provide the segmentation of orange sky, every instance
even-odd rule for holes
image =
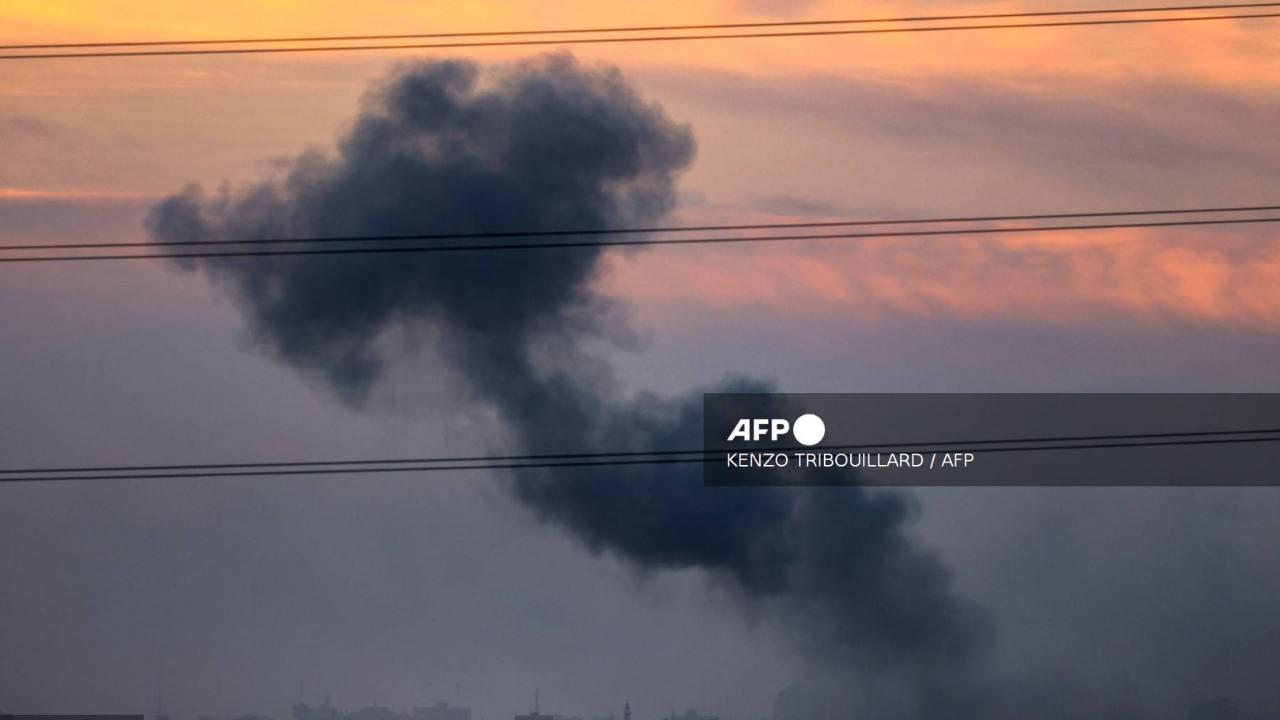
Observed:
[[[622,0],[605,4],[583,0],[545,0],[534,4],[523,0],[410,3],[394,0],[368,0],[356,6],[338,1],[203,2],[175,3],[158,0],[65,0],[56,4],[36,0],[10,0],[0,12],[6,21],[0,35],[6,43],[87,42],[129,39],[202,39],[224,37],[474,31],[478,30],[756,21],[760,20],[887,17],[947,13],[991,13],[1047,10],[1041,2],[851,2],[839,0],[791,3],[791,12],[760,12],[750,0],[705,0],[691,3],[668,0]],[[943,34],[900,35],[820,40],[821,49],[815,53],[812,40],[768,40],[608,47],[603,54],[616,61],[678,62],[765,74],[804,72],[877,72],[892,77],[926,71],[994,72],[1000,74],[1069,74],[1087,77],[1165,74],[1230,84],[1280,83],[1280,69],[1273,62],[1280,50],[1275,38],[1275,20],[1244,23],[1227,21],[1163,26]],[[1125,6],[1135,4],[1097,1],[1089,3],[1061,3],[1062,8]],[[522,55],[524,50],[471,50],[488,58]],[[217,62],[201,61],[200,65],[216,69]],[[1159,56],[1158,66],[1144,61]]]
[[[674,116],[693,123],[701,154],[683,189],[703,199],[706,213],[733,215],[766,197],[818,200],[821,216],[952,213],[1226,205],[1264,201],[1271,189],[1265,159],[1280,157],[1274,122],[1280,119],[1280,20],[1137,27],[606,46],[574,49],[586,59],[616,63]],[[783,313],[814,302],[864,319],[889,310],[965,318],[1017,315],[1068,323],[1114,311],[1251,325],[1280,323],[1276,285],[1280,256],[1267,248],[1243,254],[1166,241],[1168,233],[956,242],[941,254],[894,240],[852,250],[645,254],[619,263],[609,280],[619,293],[653,305],[694,300],[721,307],[763,302]],[[213,185],[254,179],[268,160],[332,142],[367,82],[412,53],[0,62],[0,123],[16,117],[28,131],[1,138],[0,201],[17,202],[43,192],[69,200],[161,195],[192,181]],[[759,0],[589,2],[569,0],[406,3],[399,0],[227,2],[9,0],[0,10],[0,41],[7,43],[433,31],[747,21],[773,18]],[[1040,3],[858,2],[791,3],[791,19],[1047,9]],[[970,107],[969,83],[1014,109],[1046,107],[1022,122]],[[1053,272],[1006,268],[1009,252],[1052,258]],[[877,125],[860,101],[872,89],[893,100]],[[526,49],[462,51],[483,61],[523,57]],[[849,101],[827,98],[826,88],[848,88]],[[1071,123],[1039,133],[1034,128],[1066,116]],[[1128,135],[1107,135],[1112,115]],[[1150,138],[1155,138],[1147,156],[1133,149]],[[1184,154],[1166,162],[1163,147]]]

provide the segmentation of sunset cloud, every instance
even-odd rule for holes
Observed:
[[[1183,321],[1270,330],[1280,326],[1280,249],[1266,229],[1246,234],[1176,230],[1123,230],[1085,233],[894,240],[815,241],[811,246],[734,251],[673,249],[613,259],[605,284],[611,292],[639,303],[661,325],[681,325],[684,308],[692,304],[712,306],[722,313],[763,312],[798,319],[814,314],[843,315],[861,322],[891,321],[903,316],[962,321],[1039,321],[1069,327],[1103,326],[1123,322]]]

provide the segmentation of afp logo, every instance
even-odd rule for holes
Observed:
[[[800,444],[807,446],[817,445],[825,437],[825,424],[821,418],[812,414],[804,414],[791,423],[785,419],[740,419],[729,436],[728,441],[742,440],[747,441],[759,441],[765,439],[776,441],[790,432]]]

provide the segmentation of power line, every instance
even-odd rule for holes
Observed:
[[[768,32],[685,35],[662,35],[633,37],[577,38],[545,40],[518,40],[483,42],[429,43],[291,47],[175,50],[147,50],[120,52],[41,53],[10,55],[0,55],[0,60],[19,60],[214,55],[269,54],[316,52],[397,50],[418,49],[448,49],[537,46],[720,40],[893,34],[987,30],[1109,26],[1244,19],[1280,18],[1280,13],[1254,13],[1181,17],[1141,18],[1002,24],[954,25],[943,26],[788,32]]]
[[[1280,217],[1163,222],[1094,224],[1042,227],[990,228],[872,233],[839,233],[833,234],[691,238],[668,240],[614,240],[579,242],[512,243],[471,245],[438,245],[407,247],[349,248],[304,250],[300,249],[256,251],[154,254],[34,256],[0,258],[0,264],[162,259],[239,258],[291,256],[322,256],[364,254],[441,253],[651,246],[675,246],[760,243],[784,243],[820,240],[861,240],[924,237],[1013,234],[1049,232],[1234,225],[1280,222]]]
[[[656,227],[644,228],[550,230],[546,231],[506,231],[459,233],[372,235],[309,238],[265,238],[143,242],[0,245],[0,252],[96,249],[245,245],[309,244],[515,238],[592,236],[697,232],[873,226],[887,226],[1098,218],[1109,217],[1236,213],[1280,210],[1280,205],[1069,213],[956,217],[896,220],[867,220]]]
[[[730,23],[521,30],[329,36],[301,36],[249,38],[125,41],[0,45],[0,51],[22,50],[175,46],[320,42],[376,41],[513,36],[592,34],[638,32],[663,32],[846,25],[1005,19],[1177,12],[1280,7],[1280,2],[1246,3],[1093,9],[1031,12],[969,14],[821,20]]]
[[[683,464],[715,462],[725,460],[725,455],[705,455],[689,457],[653,457],[654,452],[650,457],[638,459],[567,460],[522,462],[491,462],[468,464],[437,464],[406,466],[341,467],[316,467],[239,471],[231,470],[166,472],[153,474],[15,475],[0,477],[0,483],[108,480],[188,479],[403,473],[415,473],[521,469],[563,469],[567,468]],[[1008,445],[1020,441],[1014,440],[984,442],[1004,442],[1005,446],[981,449],[983,453],[1010,453],[1061,450],[1090,450],[1246,444],[1280,442],[1280,436],[1267,437],[1217,437],[1210,439],[1181,439],[1041,445],[1030,444]],[[823,452],[841,449],[834,447],[804,449],[786,448],[790,452]],[[943,452],[951,450],[953,445],[946,447],[916,447],[916,452]],[[865,450],[874,450],[890,446],[847,446]],[[1205,432],[1191,435],[1225,435],[1227,432]]]
[[[175,471],[336,467],[450,463],[515,462],[557,460],[613,459],[697,455],[738,452],[733,448],[714,448],[707,450],[699,449],[540,454],[459,456],[350,460],[301,461],[248,463],[218,463],[163,465],[102,466],[0,469],[0,475],[91,473],[143,473]],[[1078,443],[1085,442],[1196,438],[1211,436],[1232,436],[1280,434],[1280,428],[1254,429],[1070,436],[1048,436],[991,440],[939,440],[887,443],[829,445],[814,449],[826,451],[898,450],[925,447],[964,447],[1021,443]]]

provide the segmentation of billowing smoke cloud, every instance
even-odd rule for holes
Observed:
[[[196,241],[219,238],[352,236],[608,227],[650,221],[670,209],[674,176],[691,162],[695,148],[691,133],[642,100],[614,72],[582,70],[569,56],[559,56],[486,74],[472,63],[456,61],[426,63],[398,72],[365,95],[361,114],[340,142],[336,159],[312,151],[296,159],[282,181],[264,183],[205,200],[197,187],[155,206],[148,223],[155,239]],[[445,334],[460,366],[478,362],[477,380],[496,372],[504,384],[501,393],[521,392],[530,378],[507,376],[534,341],[548,333],[587,333],[601,329],[611,308],[587,289],[598,268],[599,250],[463,254],[449,255],[342,256],[332,260],[291,257],[262,260],[202,260],[198,266],[235,292],[259,342],[285,362],[322,375],[349,402],[362,404],[375,380],[399,354],[404,337],[426,324]]]
[[[333,158],[314,151],[292,161],[283,178],[208,198],[194,187],[155,206],[149,222],[155,240],[204,240],[244,237],[302,237],[572,229],[653,224],[673,205],[675,179],[694,158],[692,132],[640,98],[613,70],[585,68],[564,54],[489,70],[460,61],[422,63],[401,70],[371,90]],[[688,446],[700,436],[700,396],[619,398],[607,365],[584,348],[585,340],[627,335],[626,319],[593,288],[602,249],[507,252],[174,260],[230,290],[249,322],[253,338],[271,355],[323,380],[351,405],[362,406],[381,376],[414,357],[414,339],[428,338],[479,400],[492,406],[525,452],[645,450]],[[987,715],[967,675],[990,634],[983,615],[953,594],[948,571],[903,532],[912,508],[902,495],[848,488],[703,488],[697,466],[659,465],[521,472],[512,480],[515,495],[546,520],[565,526],[594,551],[611,552],[646,568],[706,570],[818,659],[890,683],[907,698],[901,712],[940,718]],[[767,390],[759,381],[735,378],[721,389]]]

